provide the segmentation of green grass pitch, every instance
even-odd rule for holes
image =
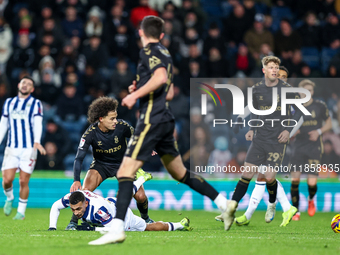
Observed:
[[[1,208],[0,221],[0,255],[57,254],[67,255],[72,254],[98,254],[102,255],[109,254],[131,254],[135,255],[142,254],[160,255],[197,254],[211,255],[220,254],[271,254],[280,254],[284,255],[299,254],[340,254],[340,234],[336,234],[331,230],[330,222],[335,213],[317,213],[314,217],[310,217],[305,213],[301,213],[301,222],[291,222],[286,228],[280,228],[281,219],[281,212],[277,211],[274,221],[269,224],[265,223],[264,218],[265,212],[261,211],[255,213],[249,226],[238,227],[234,224],[229,232],[223,231],[223,223],[213,220],[217,213],[201,211],[150,211],[150,215],[154,220],[171,221],[179,221],[184,217],[189,217],[194,228],[193,232],[183,232],[179,231],[169,232],[127,232],[127,238],[124,243],[104,246],[88,246],[88,242],[99,237],[100,233],[96,232],[76,231],[63,231],[72,215],[69,209],[62,210],[58,222],[58,230],[53,232],[47,231],[49,220],[49,209],[27,209],[25,221],[15,221],[11,219],[15,214],[15,209],[8,218],[3,214]],[[243,212],[237,212],[237,217]]]

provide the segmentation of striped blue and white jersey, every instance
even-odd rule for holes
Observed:
[[[27,99],[17,97],[10,98],[6,99],[3,108],[1,119],[1,128],[5,127],[5,130],[0,131],[0,143],[1,143],[8,129],[7,147],[14,148],[32,148],[35,142],[40,143],[42,128],[42,123],[43,111],[41,102],[37,99],[30,95]]]

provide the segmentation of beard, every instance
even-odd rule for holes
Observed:
[[[25,92],[24,92],[21,90],[19,90],[20,93],[25,96],[30,94],[30,92],[29,91]]]

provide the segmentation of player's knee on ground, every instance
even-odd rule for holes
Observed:
[[[154,222],[156,223],[147,224],[145,231],[168,231],[168,224],[163,222]]]

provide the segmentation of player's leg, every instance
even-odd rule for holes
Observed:
[[[140,213],[142,219],[145,220],[146,223],[151,223],[155,222],[151,219],[150,218],[148,214],[148,199],[145,193],[143,186],[141,186],[134,195],[134,197],[137,203],[137,207]]]
[[[191,221],[187,218],[185,218],[180,221],[181,222],[157,222],[149,224],[146,225],[145,231],[174,231],[178,230],[185,231],[192,231],[193,228],[189,226],[190,222]]]
[[[13,190],[13,182],[15,178],[15,175],[17,168],[12,168],[10,169],[3,169],[2,172],[2,180],[3,178],[2,184],[6,198],[7,198],[4,207],[4,213],[6,216],[10,215],[11,211],[12,211],[12,207],[14,199]]]
[[[257,179],[255,183],[255,186],[252,192],[249,202],[248,207],[244,215],[235,218],[235,221],[236,225],[240,226],[244,225],[248,225],[253,214],[254,213],[263,197],[265,190],[266,184],[265,177],[263,173],[259,173]],[[259,168],[259,172],[261,172],[261,168],[264,166],[260,166]]]
[[[27,173],[22,170],[20,171],[19,182],[20,186],[19,193],[19,202],[16,216],[12,219],[24,219],[26,210],[29,193],[29,182],[31,174],[29,173]]]
[[[316,211],[316,208],[313,200],[315,195],[317,191],[317,175],[311,174],[309,174],[307,180],[309,197],[308,198],[308,212],[309,216],[313,217]]]
[[[268,166],[265,175],[266,181],[266,185],[269,195],[269,201],[267,206],[267,210],[265,216],[265,220],[268,224],[269,223],[274,219],[275,215],[276,205],[277,189],[277,185],[276,174],[274,169],[272,166]]]
[[[291,188],[290,190],[291,194],[291,198],[293,206],[297,208],[299,210],[299,186],[301,173],[300,171],[293,171],[295,172],[291,172]],[[298,211],[294,217],[293,216],[293,220],[297,221],[300,220],[300,215],[299,211]]]

